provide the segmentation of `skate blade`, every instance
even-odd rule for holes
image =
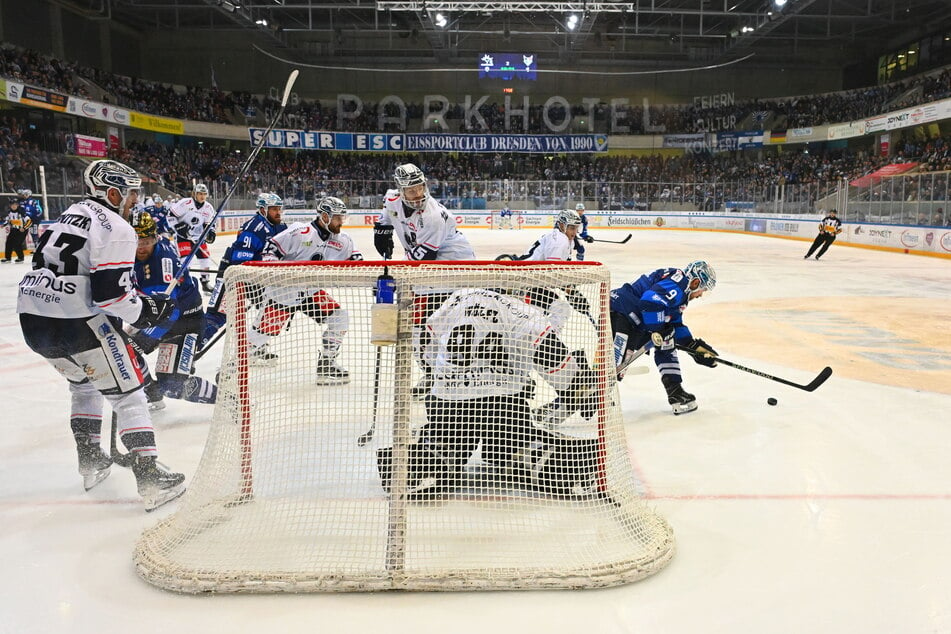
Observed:
[[[673,405],[672,407],[674,415],[680,415],[694,411],[699,408],[696,402],[687,404]]]
[[[186,488],[184,483],[174,487],[157,491],[154,493],[143,495],[143,501],[146,512],[150,512],[179,497],[185,492]]]
[[[83,473],[83,484],[85,491],[89,491],[103,481],[110,475],[111,467],[106,467],[106,468],[87,475]]]
[[[326,377],[318,376],[315,380],[316,385],[341,385],[350,383],[350,377],[342,377],[338,378],[332,377]]]

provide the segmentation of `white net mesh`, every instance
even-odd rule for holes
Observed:
[[[381,263],[325,263],[231,267],[225,276],[228,322],[215,415],[201,462],[178,511],[143,534],[133,554],[139,575],[159,587],[184,592],[250,592],[409,589],[431,590],[598,587],[638,580],[662,568],[675,551],[671,528],[638,498],[617,402],[607,311],[609,276],[602,265],[495,263],[390,264],[387,271],[394,278],[399,318],[392,322],[396,345],[371,345],[371,311]],[[385,317],[375,323],[376,334],[390,326]]]

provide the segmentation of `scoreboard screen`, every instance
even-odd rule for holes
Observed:
[[[509,80],[519,79],[524,80],[537,80],[537,55],[533,53],[481,53],[479,59],[479,77]]]

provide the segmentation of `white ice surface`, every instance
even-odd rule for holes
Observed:
[[[808,382],[825,364],[834,367],[834,377],[812,394],[726,367],[708,369],[684,361],[685,388],[697,394],[700,410],[677,418],[671,414],[655,371],[629,377],[620,386],[634,469],[646,494],[673,526],[679,549],[668,569],[638,584],[598,591],[431,594],[413,593],[275,596],[178,596],[148,586],[134,574],[130,554],[139,532],[172,510],[143,513],[130,472],[120,469],[94,491],[84,494],[76,469],[65,382],[23,343],[15,311],[15,286],[28,264],[0,263],[0,401],[4,410],[0,447],[0,621],[1,633],[379,632],[406,633],[761,632],[951,632],[951,287],[951,261],[834,246],[821,262],[802,260],[807,243],[746,235],[655,230],[637,232],[627,245],[589,244],[589,258],[610,263],[615,286],[660,266],[683,266],[693,259],[706,259],[717,269],[719,287],[687,310],[685,321],[727,359],[799,382]],[[193,474],[202,450],[211,408],[173,401],[155,419],[162,459],[177,470]],[[526,249],[537,236],[531,231],[466,231],[481,258]],[[351,231],[365,255],[374,253],[369,229]],[[199,364],[199,373],[213,377],[217,360],[208,357]],[[592,234],[615,241],[627,233],[603,230]],[[214,249],[220,255],[229,239],[223,235]]]

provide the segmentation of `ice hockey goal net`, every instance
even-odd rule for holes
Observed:
[[[506,214],[501,210],[495,209],[490,211],[490,229],[518,230],[522,228],[523,220],[521,210],[508,210]]]
[[[383,262],[238,265],[227,270],[224,306],[228,314],[216,410],[202,458],[177,511],[142,534],[133,554],[138,573],[153,585],[180,592],[272,592],[574,588],[609,586],[638,580],[660,570],[674,554],[674,540],[669,525],[640,499],[618,404],[608,314],[609,272],[597,263],[532,264],[520,262],[390,263],[387,268],[395,287],[396,309],[374,321],[371,310]],[[393,331],[395,345],[373,346],[370,331]]]

